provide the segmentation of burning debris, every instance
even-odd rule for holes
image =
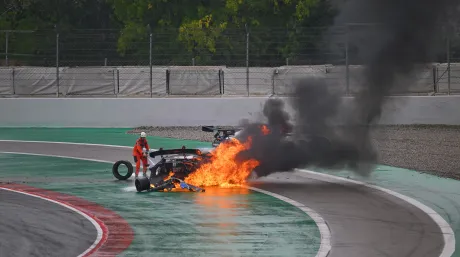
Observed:
[[[252,141],[250,138],[245,142],[243,143],[234,138],[232,138],[222,143],[211,153],[210,160],[202,165],[194,172],[187,177],[184,181],[187,183],[199,186],[212,186],[229,187],[243,185],[246,181],[253,169],[257,167],[260,163],[255,159],[249,159],[241,161],[236,161],[237,154],[247,149],[251,148]]]

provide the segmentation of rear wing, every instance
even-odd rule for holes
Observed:
[[[154,158],[158,156],[171,155],[176,155],[180,154],[185,155],[194,155],[201,156],[202,154],[201,150],[197,149],[188,149],[184,147],[176,149],[169,149],[165,150],[161,148],[159,150],[148,153],[151,158]]]

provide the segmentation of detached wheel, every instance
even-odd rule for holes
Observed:
[[[132,176],[133,172],[133,168],[132,164],[128,161],[122,160],[115,162],[112,168],[112,172],[115,177],[119,180],[126,180]],[[122,164],[128,168],[128,172],[124,175],[120,174],[120,173],[119,169]]]
[[[137,191],[140,192],[147,190],[150,188],[150,180],[147,178],[139,178],[135,180],[135,186]]]

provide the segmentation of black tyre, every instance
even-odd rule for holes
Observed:
[[[112,168],[112,172],[115,177],[119,180],[126,180],[132,176],[133,172],[133,168],[132,164],[128,161],[122,160],[115,162]],[[124,165],[128,168],[128,172],[124,175],[122,175],[119,173],[119,169],[120,165]]]
[[[150,188],[150,180],[147,178],[137,178],[135,181],[135,186],[137,191],[140,192],[147,190]]]

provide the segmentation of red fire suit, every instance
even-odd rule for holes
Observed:
[[[147,170],[148,164],[147,156],[143,154],[143,148],[147,149],[147,154],[149,150],[149,146],[147,140],[144,138],[140,138],[138,139],[137,139],[133,149],[133,154],[134,160],[136,163],[136,169],[135,173],[137,177],[138,174],[140,169],[140,164],[142,160],[143,166],[143,170],[144,174]]]

